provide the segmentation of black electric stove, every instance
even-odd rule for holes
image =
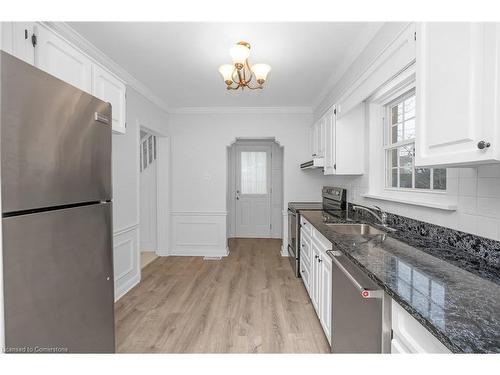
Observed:
[[[288,249],[289,259],[296,277],[300,277],[300,245],[300,212],[312,210],[317,211],[324,211],[333,214],[342,214],[346,208],[346,190],[341,188],[333,187],[323,187],[322,192],[322,202],[289,202],[288,207]]]

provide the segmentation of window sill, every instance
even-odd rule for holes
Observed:
[[[411,205],[418,206],[426,207],[436,209],[448,211],[457,211],[457,204],[445,204],[433,202],[407,200],[403,199],[395,198],[388,196],[372,194],[363,194],[362,197],[369,199],[373,199],[393,202]]]

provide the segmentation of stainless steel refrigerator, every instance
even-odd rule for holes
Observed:
[[[0,78],[1,184],[5,323],[6,351],[47,352],[114,352],[114,300],[112,242],[111,129],[111,105],[104,102],[2,51],[0,57]]]

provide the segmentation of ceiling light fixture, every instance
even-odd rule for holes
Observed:
[[[228,90],[234,90],[248,88],[252,90],[258,89],[262,89],[271,68],[268,64],[258,64],[250,65],[248,59],[250,52],[250,44],[244,41],[240,41],[230,49],[230,53],[233,63],[234,64],[224,64],[219,67],[219,71],[223,77],[223,78]],[[256,84],[251,86],[252,79],[255,77]]]

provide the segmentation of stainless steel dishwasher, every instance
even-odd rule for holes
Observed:
[[[331,349],[332,353],[386,353],[390,351],[390,298],[386,296],[383,290],[351,261],[338,250],[327,251],[332,259],[332,320]]]

